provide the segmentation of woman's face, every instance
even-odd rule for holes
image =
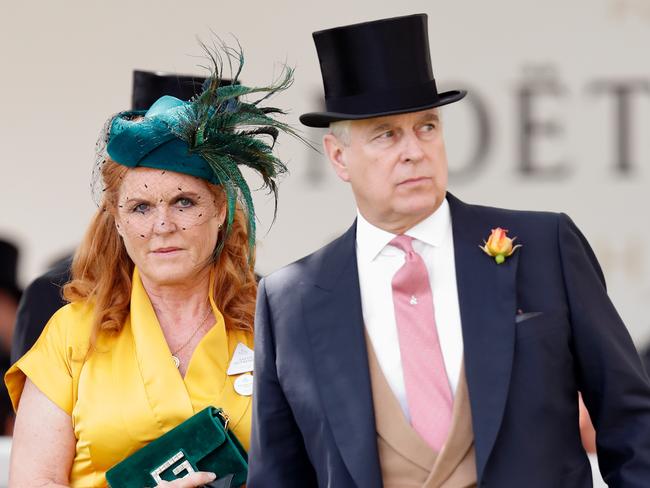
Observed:
[[[217,199],[206,182],[196,177],[173,172],[147,168],[134,168],[126,172],[119,189],[115,215],[116,226],[128,253],[143,277],[153,284],[158,286],[179,285],[190,282],[211,263],[212,254],[216,246],[220,224],[225,221],[226,205],[223,197]]]

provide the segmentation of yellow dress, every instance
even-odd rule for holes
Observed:
[[[223,317],[210,297],[210,302],[217,320],[195,349],[184,378],[176,368],[150,301],[135,269],[129,314],[121,332],[111,337],[101,337],[94,351],[87,355],[91,327],[92,307],[85,303],[73,303],[62,308],[51,318],[36,344],[6,373],[5,380],[13,404],[16,409],[27,376],[52,401],[71,416],[76,442],[76,451],[70,474],[70,487],[106,487],[105,472],[121,460],[209,405],[223,408],[231,419],[229,426],[248,451],[251,421],[251,396],[240,396],[232,386],[237,376],[227,376],[226,371],[238,342],[253,348],[253,334],[236,330],[226,331]],[[213,296],[213,280],[211,280],[209,297]]]

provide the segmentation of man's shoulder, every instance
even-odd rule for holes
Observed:
[[[571,221],[564,213],[548,211],[515,209],[492,206],[465,203],[451,196],[450,201],[452,209],[452,225],[459,224],[456,218],[471,219],[477,224],[485,226],[487,233],[493,228],[499,227],[507,229],[513,234],[522,233],[536,235],[542,233],[549,235],[554,234],[559,225],[566,221]]]
[[[315,282],[320,275],[336,260],[340,259],[342,252],[354,255],[354,250],[355,236],[354,232],[355,224],[344,233],[315,251],[275,271],[264,277],[264,282],[267,289],[272,288],[286,288],[308,282]]]
[[[463,203],[470,211],[485,218],[495,220],[501,218],[510,221],[514,221],[533,224],[557,224],[558,219],[564,214],[558,212],[522,209],[516,209],[476,204],[471,204]]]
[[[517,239],[515,243],[524,245],[528,256],[539,256],[560,252],[561,247],[576,236],[587,247],[587,242],[571,219],[564,213],[547,211],[514,209],[465,203],[451,196],[450,201],[452,216],[452,226],[454,230],[454,238],[481,243],[489,237],[491,230],[499,227],[508,231],[508,236]]]
[[[72,258],[68,257],[56,263],[46,272],[33,280],[26,289],[27,294],[32,295],[36,298],[40,298],[44,293],[63,302],[60,294],[60,290],[71,278],[71,270]]]

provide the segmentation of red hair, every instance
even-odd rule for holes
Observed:
[[[102,169],[104,188],[102,205],[94,216],[76,253],[72,265],[72,280],[64,286],[63,294],[69,302],[84,301],[91,302],[94,306],[93,337],[103,331],[120,332],[129,311],[134,266],[116,229],[114,217],[116,211],[118,194],[122,179],[129,169],[108,159]],[[225,320],[227,328],[246,330],[252,332],[257,288],[254,272],[254,253],[249,255],[248,235],[245,215],[238,205],[235,212],[233,224],[221,252],[213,263],[215,272],[214,299]],[[224,190],[219,186],[206,183],[221,204],[225,204]]]

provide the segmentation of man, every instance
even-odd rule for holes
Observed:
[[[337,175],[351,185],[358,208],[358,219],[345,234],[313,254],[263,279],[259,287],[256,329],[253,420],[248,487],[441,487],[548,488],[593,486],[588,459],[581,445],[578,418],[578,391],[582,395],[595,423],[601,470],[610,487],[650,487],[650,385],[627,331],[606,294],[602,272],[585,238],[565,214],[513,211],[465,204],[447,192],[447,163],[438,107],[462,99],[464,92],[437,92],[431,68],[425,14],[328,29],[314,34],[324,82],[327,112],[304,114],[300,120],[308,126],[331,127],[322,143]]]

